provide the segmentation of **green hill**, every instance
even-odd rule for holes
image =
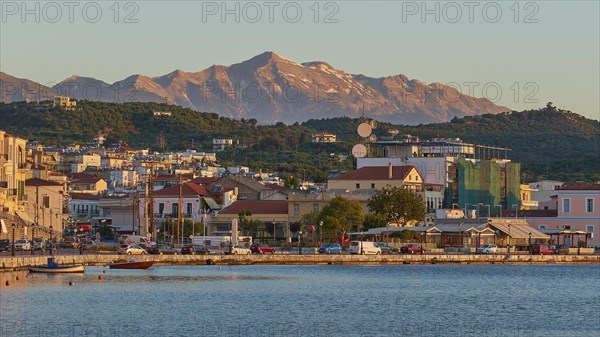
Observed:
[[[45,145],[63,145],[71,143],[88,143],[101,131],[108,133],[107,143],[122,141],[134,147],[171,150],[192,149],[211,151],[213,138],[233,138],[240,147],[219,153],[219,159],[224,165],[234,164],[247,165],[254,169],[273,170],[285,175],[294,174],[298,176],[323,181],[331,170],[347,170],[352,168],[352,159],[339,161],[338,154],[348,154],[353,144],[357,141],[356,129],[359,119],[339,118],[312,120],[299,124],[256,125],[256,120],[235,120],[212,113],[203,113],[177,106],[154,103],[127,103],[121,104],[84,101],[79,101],[77,111],[65,111],[51,108],[48,103],[0,103],[0,129],[30,140],[38,140]],[[544,178],[564,180],[600,180],[600,123],[570,112],[557,109],[549,104],[543,109],[492,115],[472,116],[454,119],[448,123],[413,126],[397,126],[381,122],[375,132],[379,137],[388,136],[388,129],[397,129],[402,134],[416,135],[424,139],[435,137],[457,137],[469,142],[513,148],[509,158],[522,162],[523,182]],[[311,144],[311,135],[318,131],[328,131],[337,134],[338,142],[334,144]],[[171,111],[172,117],[154,116],[153,111]],[[158,142],[161,132],[164,138],[164,147]]]

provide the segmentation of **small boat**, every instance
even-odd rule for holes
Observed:
[[[130,261],[122,262],[112,262],[112,261],[108,264],[109,268],[114,269],[147,269],[153,265],[155,261],[139,260],[128,260]]]
[[[83,265],[60,265],[52,258],[48,258],[48,265],[44,266],[30,267],[28,268],[29,272],[40,273],[84,273],[85,269]]]

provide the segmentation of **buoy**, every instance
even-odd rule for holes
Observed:
[[[17,274],[16,278],[17,282],[19,280],[19,276]]]
[[[106,273],[106,270],[103,270],[103,273]]]
[[[102,280],[102,275],[99,275],[98,278],[100,280]]]
[[[75,283],[72,281],[70,281],[69,284],[69,286],[73,286]]]
[[[6,280],[5,284],[7,285],[5,286],[9,286],[10,284],[9,280]]]

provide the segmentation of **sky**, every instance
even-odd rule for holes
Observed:
[[[379,77],[401,74],[428,83],[436,82],[451,85],[465,94],[488,98],[497,104],[520,110],[538,108],[552,101],[557,107],[600,120],[600,1],[456,1],[294,1],[133,1],[57,2],[0,0],[0,70],[16,77],[29,79],[44,84],[57,83],[74,74],[92,77],[111,83],[135,74],[159,76],[179,69],[190,72],[199,71],[215,64],[228,65],[241,62],[265,51],[272,51],[296,62],[323,61],[348,73]]]

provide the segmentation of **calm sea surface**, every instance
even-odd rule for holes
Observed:
[[[272,337],[283,336],[499,336],[600,336],[600,265],[404,265],[396,266],[194,266],[154,267],[148,270],[105,270],[100,267],[89,267],[85,275],[54,275],[32,274],[25,278],[25,273],[2,273],[0,293],[0,336],[217,336],[221,337],[262,336]],[[70,280],[75,282],[75,286],[68,286]],[[4,286],[7,279],[11,282],[10,286]]]

